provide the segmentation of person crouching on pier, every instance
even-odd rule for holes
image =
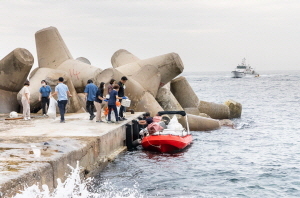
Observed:
[[[120,97],[119,98],[118,93],[120,86],[117,84],[116,83],[113,87],[113,89],[110,93],[109,95],[110,95],[109,99],[108,100],[108,111],[109,109],[108,116],[108,123],[112,123],[111,120],[111,111],[113,110],[115,115],[116,123],[117,125],[119,122],[118,117],[118,113],[116,104],[116,100],[119,99],[126,99],[127,97],[123,96],[125,97]]]
[[[95,106],[97,111],[96,116],[96,122],[100,122],[99,123],[103,122],[102,119],[101,114],[102,116],[102,110],[105,105],[106,102],[104,102],[105,98],[104,99],[103,94],[105,87],[105,83],[103,82],[101,82],[97,92],[96,95],[96,97],[94,103]]]
[[[23,116],[24,120],[28,120],[32,119],[30,117],[30,92],[28,88],[28,87],[30,84],[30,83],[27,79],[24,84],[24,86],[20,92],[22,96],[21,100],[23,108]]]
[[[60,123],[65,123],[65,121],[64,114],[65,116],[66,107],[68,100],[68,96],[71,97],[73,97],[72,96],[69,91],[68,87],[62,82],[64,82],[64,78],[63,77],[59,77],[58,81],[59,81],[57,86],[55,88],[55,92],[49,97],[55,96],[53,95],[58,95],[58,105],[61,117],[61,119]]]

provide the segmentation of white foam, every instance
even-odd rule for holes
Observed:
[[[80,177],[81,167],[79,167],[78,161],[76,168],[70,166],[71,172],[65,181],[66,182],[61,182],[61,180],[57,178],[58,185],[56,189],[51,193],[47,185],[42,185],[42,190],[38,188],[38,184],[25,188],[25,190],[15,196],[14,198],[72,198],[102,198],[106,197],[115,198],[121,198],[125,197],[128,198],[143,197],[145,196],[141,195],[137,189],[137,186],[131,189],[129,188],[124,188],[120,190],[116,190],[113,184],[108,181],[104,182],[100,187],[98,185],[95,192],[91,192],[86,188],[92,184],[93,178],[83,179],[83,181]]]

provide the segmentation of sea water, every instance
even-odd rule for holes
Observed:
[[[234,128],[224,127],[217,130],[206,132],[192,132],[194,140],[192,145],[182,152],[174,154],[162,154],[145,151],[141,149],[121,155],[92,180],[86,181],[78,181],[71,173],[70,185],[59,185],[59,189],[72,189],[77,192],[82,191],[81,197],[300,197],[300,87],[300,71],[270,71],[261,73],[260,77],[248,76],[241,78],[231,78],[230,72],[204,73],[183,73],[196,93],[200,100],[218,103],[223,103],[228,99],[235,100],[243,105],[242,117],[238,119],[233,119]],[[50,197],[58,197],[44,190],[38,193],[43,193]],[[76,171],[72,173],[76,176]]]

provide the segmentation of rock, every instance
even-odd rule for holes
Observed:
[[[228,126],[232,128],[234,128],[234,124],[231,120],[227,119],[222,119],[224,120],[220,120],[220,125],[223,126]]]

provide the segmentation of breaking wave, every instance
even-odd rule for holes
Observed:
[[[115,198],[128,198],[145,197],[141,195],[137,188],[137,186],[133,186],[133,188],[125,188],[116,190],[114,184],[108,181],[104,182],[101,186],[97,186],[97,189],[92,187],[93,183],[93,178],[83,179],[80,178],[80,173],[82,169],[77,161],[76,169],[69,165],[71,172],[63,183],[60,178],[56,180],[58,184],[56,189],[51,193],[47,185],[42,185],[42,189],[39,188],[39,183],[26,188],[15,196],[14,198],[74,198],[108,198],[106,197]]]

